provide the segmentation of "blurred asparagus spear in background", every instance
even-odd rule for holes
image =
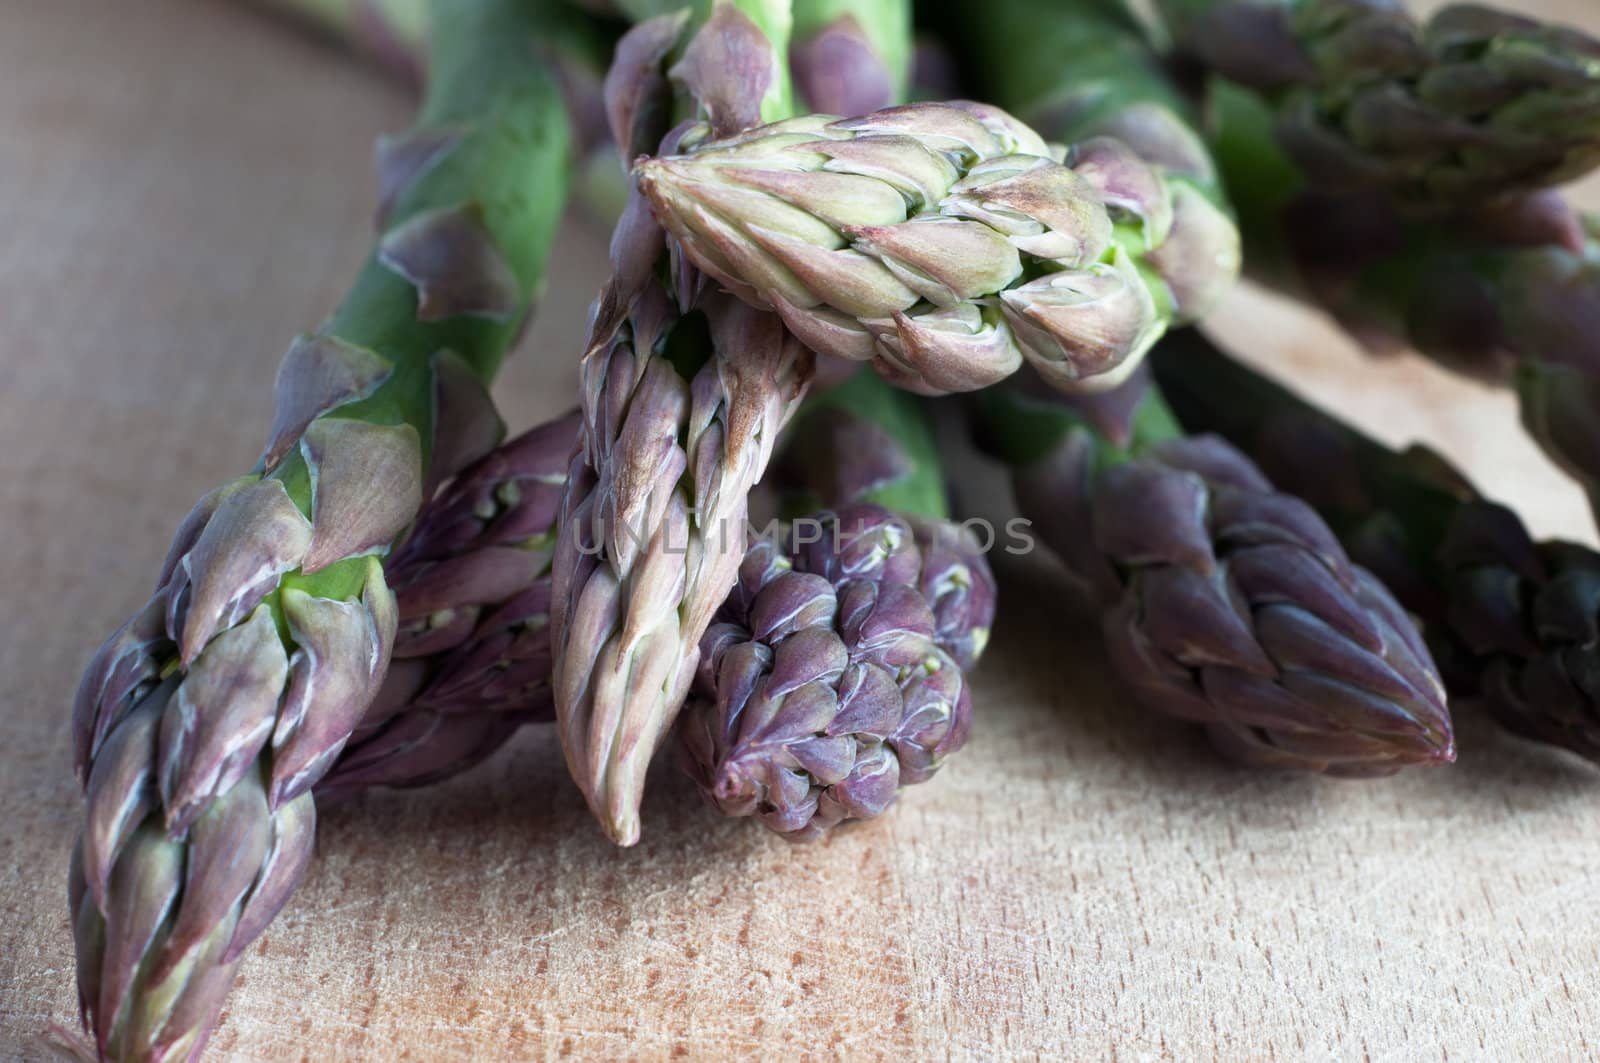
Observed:
[[[1274,138],[1312,184],[1338,191],[1374,190],[1410,211],[1439,213],[1553,185],[1580,175],[1600,161],[1600,42],[1577,30],[1474,4],[1452,4],[1420,23],[1397,0],[1155,0],[1179,49],[1214,73],[1255,90],[1271,107]]]
[[[906,98],[910,75],[912,6],[910,0],[875,0],[865,3],[854,0],[794,0],[790,63],[799,96],[808,111],[852,117],[880,109]]]
[[[1293,166],[1274,142],[1262,105],[1238,89],[1223,87],[1213,93],[1216,155],[1239,205],[1252,276],[1324,306],[1354,335],[1372,347],[1407,345],[1457,371],[1517,388],[1525,425],[1553,459],[1586,486],[1593,507],[1600,505],[1600,300],[1600,248],[1592,220],[1580,218],[1554,192],[1527,196],[1442,219],[1409,222],[1381,196],[1325,195],[1303,191]]]
[[[1185,437],[1154,388],[1135,378],[1119,393],[1076,402],[1012,384],[977,397],[985,446],[1012,464],[1020,510],[1102,609],[1102,624],[1112,664],[1141,700],[1157,711],[1204,724],[1218,749],[1245,762],[1355,776],[1387,774],[1406,765],[1445,762],[1454,757],[1452,732],[1441,683],[1419,633],[1377,578],[1351,563],[1329,529],[1304,502],[1276,491],[1250,460],[1215,436]]]
[[[1438,455],[1421,449],[1393,452],[1226,355],[1197,335],[1174,340],[1171,348],[1157,352],[1156,371],[1187,428],[1221,432],[1257,458],[1276,484],[1301,495],[1327,517],[1354,558],[1381,575],[1406,607],[1424,619],[1428,636],[1453,691],[1481,696],[1497,720],[1511,731],[1600,761],[1600,553],[1572,542],[1535,543],[1513,511],[1488,501]]]
[[[886,810],[902,786],[922,782],[963,745],[971,728],[971,694],[963,673],[977,663],[992,623],[997,591],[979,542],[947,519],[932,431],[914,400],[871,375],[861,374],[810,401],[784,446],[790,502],[808,512],[783,535],[754,540],[743,561],[736,586],[703,637],[696,690],[678,726],[686,766],[713,805],[726,815],[755,817],[792,840],[811,840],[842,821],[869,818]]]
[[[542,273],[566,183],[568,130],[557,86],[529,57],[535,41],[571,32],[558,5],[504,0],[450,0],[442,4],[428,96],[416,128],[379,144],[382,221],[373,256],[345,300],[318,332],[295,340],[280,371],[271,437],[256,470],[205,497],[179,528],[152,600],[100,649],[84,674],[73,716],[77,768],[86,790],[86,818],[69,880],[82,1010],[102,1056],[115,1059],[182,1058],[198,1052],[216,1018],[240,955],[286,902],[310,855],[314,818],[311,789],[331,765],[383,680],[396,627],[395,602],[379,560],[410,523],[430,486],[494,446],[500,429],[484,387],[516,334]]]
[[[1011,110],[1047,139],[1071,145],[1109,137],[1124,143],[1159,174],[1167,202],[1143,211],[1161,220],[1149,230],[1150,244],[1141,254],[1131,249],[1145,274],[1163,282],[1175,324],[1191,323],[1207,315],[1236,280],[1240,267],[1240,237],[1209,151],[1191,121],[1189,103],[1167,77],[1142,28],[1123,0],[1079,0],[1041,5],[1035,0],[993,0],[982,5],[938,5],[929,12],[952,46],[960,52],[979,96]],[[1129,222],[1130,204],[1108,197],[1114,220]]]

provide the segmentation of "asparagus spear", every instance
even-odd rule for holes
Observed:
[[[1186,427],[1222,433],[1254,456],[1281,486],[1302,495],[1327,518],[1353,556],[1386,578],[1406,607],[1425,621],[1427,633],[1453,691],[1480,696],[1502,726],[1525,737],[1563,747],[1600,761],[1600,662],[1596,661],[1597,619],[1600,615],[1600,553],[1571,542],[1535,542],[1513,512],[1484,498],[1437,454],[1417,448],[1396,454],[1193,335],[1158,353],[1156,369]]]
[[[384,677],[396,628],[395,604],[379,560],[411,521],[428,488],[492,446],[495,423],[485,387],[527,311],[553,236],[567,164],[567,126],[557,86],[528,56],[532,42],[563,24],[556,6],[503,0],[453,0],[441,6],[430,90],[415,130],[379,143],[383,220],[373,255],[343,303],[320,329],[292,343],[277,382],[277,413],[257,470],[206,496],[180,527],[151,601],[100,649],[83,677],[73,716],[77,768],[86,790],[86,818],[69,877],[82,1010],[103,1058],[188,1058],[198,1053],[215,1021],[239,957],[287,899],[309,858],[315,814],[310,790],[332,763]]]
[[[659,228],[636,193],[612,238],[613,276],[597,302],[582,371],[583,428],[565,492],[553,573],[554,683],[557,721],[569,768],[607,834],[623,845],[638,839],[638,806],[650,758],[670,730],[694,673],[699,638],[738,575],[749,489],[761,477],[777,435],[810,383],[813,357],[776,320],[714,291],[684,264],[669,257]],[[696,119],[671,132],[669,144],[736,130],[791,107],[785,56],[790,10],[783,0],[744,0],[701,5],[688,30],[683,13],[647,19],[624,36],[607,82],[608,111],[616,140],[636,151],[653,143],[667,104],[662,66],[678,88],[678,109]]]
[[[1222,76],[1257,90],[1271,106],[1276,140],[1313,183],[1341,191],[1374,189],[1410,211],[1437,213],[1560,183],[1582,174],[1600,162],[1600,42],[1580,31],[1473,4],[1450,4],[1420,25],[1396,0],[1158,0],[1179,47]]]
[[[1171,317],[1172,298],[1165,285],[1140,269],[1139,255],[1164,240],[1173,220],[1160,176],[1119,142],[1099,138],[1074,147],[1064,166],[1035,131],[992,106],[960,104],[915,104],[842,121],[812,115],[641,163],[636,177],[662,222],[689,259],[751,305],[776,310],[791,330],[816,351],[854,361],[868,361],[896,384],[928,394],[977,389],[1011,374],[1026,357],[1062,387],[1104,389],[1126,376]]]
[[[978,543],[946,519],[930,429],[911,398],[870,375],[859,375],[809,403],[788,445],[794,468],[804,471],[806,504],[832,502],[833,507],[793,524],[787,546],[776,537],[756,539],[746,553],[733,591],[702,640],[696,691],[678,726],[685,765],[712,805],[725,815],[754,817],[791,840],[812,840],[843,821],[879,815],[903,786],[924,781],[967,740],[972,702],[964,673],[977,662],[994,615],[995,585]]]
[[[1351,562],[1323,521],[1302,501],[1277,491],[1246,457],[1215,436],[1185,437],[1156,391],[1137,378],[1123,392],[1079,403],[1004,387],[979,397],[988,448],[1012,464],[1020,509],[1100,607],[1108,655],[1136,696],[1156,711],[1203,724],[1221,752],[1249,763],[1353,776],[1388,774],[1405,766],[1453,760],[1453,738],[1442,686],[1421,636],[1381,582]]]

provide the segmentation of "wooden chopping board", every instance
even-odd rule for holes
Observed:
[[[1094,623],[1045,561],[1002,564],[1003,606],[992,652],[976,678],[980,716],[973,744],[932,784],[910,791],[894,814],[814,846],[792,847],[748,823],[718,821],[671,771],[654,780],[640,846],[617,851],[591,826],[549,734],[531,733],[485,767],[431,793],[374,795],[324,813],[317,862],[296,898],[246,962],[209,1057],[221,1060],[630,1058],[1193,1058],[1560,1059],[1594,1055],[1588,1024],[1600,1002],[1600,772],[1460,719],[1460,764],[1369,784],[1254,775],[1218,763],[1197,733],[1138,711],[1101,663]],[[373,199],[367,167],[371,136],[406,125],[408,99],[344,57],[225,2],[0,0],[0,616],[0,1058],[38,1059],[46,1025],[75,1023],[71,947],[62,884],[80,805],[67,765],[67,704],[87,654],[141,600],[176,519],[203,490],[250,464],[267,427],[271,374],[290,335],[320,319],[360,260]],[[1592,537],[1582,501],[1517,434],[1510,400],[1404,359],[1373,369],[1324,324],[1276,300],[1241,292],[1217,329],[1394,441],[1424,435],[1521,508],[1540,533]],[[527,425],[567,403],[585,306],[603,270],[603,234],[575,219],[564,233],[543,316],[497,390],[512,425]],[[1600,28],[1590,0],[1568,0],[1562,16]]]

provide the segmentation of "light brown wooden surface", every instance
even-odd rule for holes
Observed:
[[[1128,703],[1100,661],[1094,627],[1043,558],[1002,564],[1003,606],[992,652],[978,675],[979,725],[966,753],[882,820],[806,848],[710,815],[671,771],[654,781],[639,847],[613,850],[589,823],[549,734],[531,733],[485,768],[431,793],[378,795],[325,812],[315,868],[245,965],[211,1054],[225,1060],[723,1056],[1458,1059],[1592,1058],[1600,948],[1600,771],[1499,736],[1463,713],[1458,766],[1369,784],[1251,775],[1220,765],[1193,731],[1155,720]],[[140,601],[176,520],[202,490],[250,464],[266,429],[271,376],[286,339],[324,314],[361,257],[372,198],[366,163],[371,135],[406,123],[409,101],[341,57],[228,4],[153,0],[0,0],[0,638],[0,1058],[37,1059],[47,1023],[73,1024],[72,955],[62,884],[80,803],[68,771],[67,703],[93,645]],[[1509,400],[1403,361],[1350,378],[1358,358],[1332,331],[1279,303],[1241,294],[1219,328],[1395,440],[1421,433],[1446,446],[1547,533],[1590,536],[1582,503],[1517,435]],[[523,426],[567,403],[583,312],[602,263],[601,236],[577,221],[567,228],[540,322],[498,389],[511,422]],[[1565,13],[1600,23],[1587,0],[1570,0]]]

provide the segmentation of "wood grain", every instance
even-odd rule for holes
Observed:
[[[804,848],[711,816],[671,771],[654,780],[640,847],[616,851],[589,822],[548,734],[532,733],[481,770],[431,793],[377,795],[325,812],[317,863],[294,901],[245,964],[211,1055],[219,1061],[601,1057],[1560,1059],[1590,1056],[1600,954],[1600,775],[1587,766],[1499,736],[1465,714],[1457,767],[1361,784],[1246,774],[1217,763],[1196,733],[1138,712],[1104,669],[1091,619],[1071,606],[1067,583],[1038,558],[1002,564],[1004,603],[993,652],[977,676],[980,725],[962,758],[881,821]],[[373,133],[405,124],[409,102],[339,55],[223,3],[0,0],[0,616],[0,948],[0,1058],[37,1059],[47,1023],[73,1024],[72,953],[61,884],[80,803],[68,771],[66,705],[86,655],[142,597],[176,519],[202,490],[250,463],[267,427],[269,380],[285,342],[327,310],[361,256],[372,199],[366,150]],[[1322,323],[1277,301],[1243,292],[1218,327],[1394,440],[1420,433],[1450,450],[1548,533],[1589,536],[1581,503],[1517,434],[1509,401],[1404,360],[1352,375],[1357,355]],[[513,424],[526,424],[567,402],[584,307],[603,266],[603,238],[577,221],[565,233],[543,316],[498,391]],[[1570,0],[1564,14],[1600,25],[1589,0]]]

